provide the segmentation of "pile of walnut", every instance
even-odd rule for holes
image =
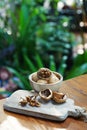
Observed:
[[[58,76],[53,72],[47,68],[41,68],[37,71],[38,72],[32,75],[32,80],[38,83],[43,84],[49,84],[54,83],[60,80]]]
[[[22,100],[18,103],[22,105],[20,106],[26,106],[27,104],[31,106],[34,106],[39,107],[40,105],[40,103],[36,100],[36,96],[28,96],[24,99],[23,97]]]
[[[27,96],[26,99],[21,98],[23,99],[19,102],[21,105],[21,106],[25,106],[27,104],[31,106],[41,107],[39,106],[41,105],[40,102],[37,101],[36,97],[39,96],[44,100],[48,101],[52,100],[56,102],[57,103],[64,103],[65,102],[67,98],[65,94],[55,91],[53,91],[50,89],[46,89],[41,91],[40,90],[39,95],[35,96]]]

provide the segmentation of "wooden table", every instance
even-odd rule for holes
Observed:
[[[5,100],[6,99],[2,99],[1,101],[0,99],[0,130],[87,130],[87,123],[83,122],[83,121],[68,117],[65,121],[61,122],[58,122],[46,120],[38,118],[30,117],[18,114],[16,114],[3,110],[3,104]],[[61,87],[60,91],[66,93],[68,97],[72,98],[73,100],[74,98],[75,104],[76,105],[80,105],[78,106],[86,107],[87,109],[87,74],[83,75],[82,75],[78,77],[76,77],[72,79],[64,81],[63,82],[61,85]]]

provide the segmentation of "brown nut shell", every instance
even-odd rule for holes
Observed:
[[[47,89],[40,91],[39,94],[40,97],[45,100],[50,100],[52,98],[53,94],[52,90],[50,89]]]
[[[22,106],[25,106],[27,103],[28,102],[24,99],[23,99],[18,103]]]
[[[55,102],[60,103],[64,103],[66,101],[67,97],[65,94],[57,92],[53,92],[53,97],[52,97]]]

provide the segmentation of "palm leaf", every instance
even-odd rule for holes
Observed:
[[[37,53],[35,57],[38,68],[40,68],[44,66],[40,57]]]
[[[23,89],[25,89],[30,90],[31,88],[30,84],[29,86],[29,81],[27,80],[28,78],[28,76],[26,80],[26,77],[25,77],[19,73],[19,72],[14,69],[10,67],[7,67],[7,69],[20,79],[21,83],[22,83]]]
[[[28,66],[31,71],[33,72],[37,71],[37,69],[33,62],[30,60],[26,54],[24,54],[24,59]]]
[[[84,65],[79,66],[74,69],[71,70],[66,77],[66,79],[72,78],[83,74],[86,73],[87,73],[87,63],[82,64]]]
[[[56,64],[54,58],[54,56],[52,55],[50,55],[50,65],[49,66],[50,70],[55,71],[56,71]]]

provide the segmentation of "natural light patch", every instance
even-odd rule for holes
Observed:
[[[50,0],[45,0],[44,5],[45,8],[48,9],[50,8]]]
[[[87,43],[85,43],[84,48],[87,49]]]
[[[79,54],[83,54],[84,53],[83,49],[78,49],[80,50],[77,50],[78,55]]]
[[[80,3],[83,3],[83,0],[80,0]]]
[[[80,22],[79,24],[81,28],[82,27],[84,26],[84,22]]]
[[[6,13],[4,8],[0,10],[0,13],[1,17],[5,18],[6,17]]]
[[[12,130],[12,128],[15,130],[31,130],[29,128],[25,128],[15,117],[9,116],[8,116],[6,120],[3,121],[0,125],[0,130]],[[10,125],[9,126],[9,124],[10,124]]]
[[[7,32],[8,35],[11,35],[12,33],[10,29],[8,29]]]
[[[68,6],[72,6],[75,0],[65,0],[65,2]]]
[[[80,10],[79,8],[77,11],[77,14],[81,14],[82,12],[81,8]]]
[[[64,22],[63,25],[65,27],[69,26],[68,25],[68,22]]]
[[[79,46],[78,44],[77,50],[77,54],[83,54],[84,53],[83,46],[81,43]]]
[[[6,9],[9,9],[10,8],[10,4],[8,2],[6,5]]]
[[[57,4],[57,10],[60,10],[58,11],[62,10],[62,9],[64,5],[65,4],[61,1],[60,0]]]
[[[3,28],[4,27],[4,23],[0,18],[0,28]]]

